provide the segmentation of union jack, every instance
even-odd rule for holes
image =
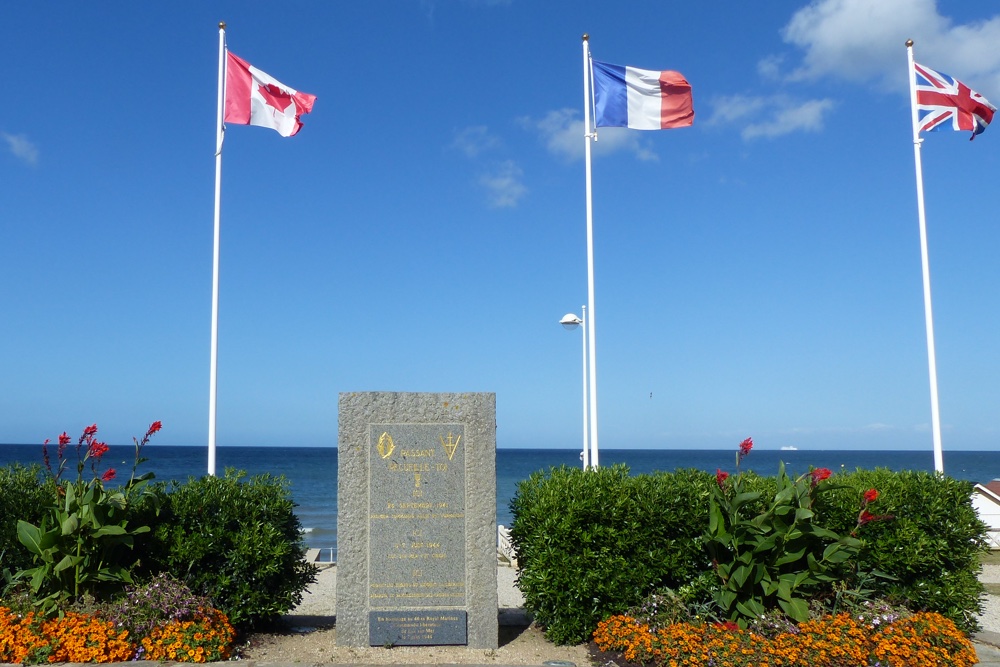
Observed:
[[[969,130],[973,132],[972,138],[984,131],[993,118],[996,108],[981,95],[953,77],[915,63],[916,101],[918,121],[918,131],[934,131],[942,129]]]

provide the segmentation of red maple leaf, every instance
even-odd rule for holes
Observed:
[[[268,84],[259,86],[258,91],[267,105],[272,107],[283,113],[287,107],[292,104],[292,98],[289,93],[273,84]]]

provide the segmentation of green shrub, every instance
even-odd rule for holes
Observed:
[[[41,476],[41,467],[37,465],[26,466],[16,463],[0,468],[0,572],[7,570],[11,573],[30,567],[32,563],[32,556],[17,539],[17,520],[24,520],[38,524],[43,516],[43,508],[51,496],[51,491],[46,489]]]
[[[518,585],[525,597],[525,605],[551,641],[562,644],[586,641],[599,621],[640,602],[649,591],[662,586],[679,587],[696,578],[709,567],[703,543],[709,485],[715,483],[713,476],[689,469],[667,474],[629,476],[629,468],[620,465],[586,472],[565,467],[537,473],[520,483],[510,506],[513,517],[511,537],[518,554],[519,571]]]
[[[215,607],[226,613],[235,627],[244,630],[272,621],[298,604],[306,587],[315,580],[316,567],[306,562],[300,522],[293,512],[294,505],[285,478],[265,474],[245,479],[246,473],[227,469],[224,477],[202,477],[177,486],[171,491],[167,508],[155,532],[161,551],[159,567],[185,583],[196,594],[210,598]]]
[[[587,471],[562,467],[536,473],[520,483],[511,504],[513,519],[511,534],[520,567],[518,585],[525,597],[525,605],[553,642],[568,643],[587,641],[600,620],[639,604],[645,596],[662,587],[686,590],[685,598],[690,605],[703,604],[717,585],[703,535],[709,526],[709,496],[716,480],[712,474],[689,470],[630,477],[626,466]],[[845,564],[844,580],[834,585],[842,600],[851,599],[851,591],[862,587],[871,591],[867,596],[902,604],[915,611],[933,611],[946,616],[967,632],[975,631],[980,610],[979,556],[985,548],[986,528],[971,506],[971,483],[923,472],[895,472],[878,469],[837,474],[829,480],[833,488],[817,497],[813,508],[820,526],[841,535],[853,534],[862,542],[856,558]],[[742,473],[742,491],[754,495],[738,512],[746,520],[765,512],[778,490],[777,478]],[[886,520],[870,521],[859,527],[859,506]],[[872,488],[878,490],[878,501],[862,504],[864,493]],[[858,577],[859,572],[880,572],[889,576]]]
[[[892,579],[877,578],[868,582],[878,594],[904,603],[914,611],[933,611],[949,618],[960,628],[968,632],[977,629],[977,616],[981,610],[980,596],[985,591],[978,579],[980,555],[986,550],[986,525],[980,521],[971,503],[972,483],[930,473],[912,471],[894,472],[884,468],[862,470],[837,476],[837,482],[851,488],[829,498],[828,512],[831,529],[841,531],[857,523],[857,500],[866,489],[876,489],[879,493],[875,514],[891,516],[892,520],[876,521],[866,525],[862,535],[863,544],[857,563],[861,570],[877,570],[890,575]]]

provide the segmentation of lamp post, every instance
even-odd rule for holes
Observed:
[[[582,461],[583,469],[586,470],[590,465],[588,411],[588,396],[587,335],[585,323],[586,315],[586,307],[585,304],[582,308],[582,316],[578,317],[571,313],[566,314],[559,322],[568,330],[573,330],[580,326],[583,332],[583,349],[582,362],[583,376],[582,380],[583,392],[583,438]]]

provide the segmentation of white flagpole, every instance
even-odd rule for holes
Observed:
[[[910,88],[911,114],[916,174],[919,227],[920,235],[926,334],[928,353],[935,472],[944,473],[938,398],[937,378],[929,267],[929,262],[922,177],[921,146],[922,140],[919,136],[914,60],[913,53],[913,40],[907,40],[908,72]]]
[[[588,329],[589,348],[590,426],[590,443],[591,449],[590,464],[594,470],[598,468],[597,386],[596,379],[596,358],[594,264],[593,243],[592,181],[591,174],[591,139],[596,136],[591,131],[590,103],[591,67],[589,48],[589,35],[583,34],[583,46],[585,141],[586,182],[587,247],[588,259],[588,292],[589,314],[586,321]]]
[[[584,304],[581,311],[583,344],[582,347],[582,372],[583,376],[582,385],[583,445],[582,459],[583,469],[586,470],[590,465],[589,438],[588,433],[589,429],[588,390],[587,386],[588,378],[588,364],[587,359],[588,355],[587,336],[587,308]]]
[[[207,474],[213,477],[216,472],[216,418],[217,396],[218,321],[219,280],[220,234],[221,171],[222,161],[222,149],[224,137],[224,113],[226,65],[225,22],[219,22],[219,59],[218,82],[216,171],[215,182],[214,217],[213,279],[212,298],[209,410],[208,455]]]

